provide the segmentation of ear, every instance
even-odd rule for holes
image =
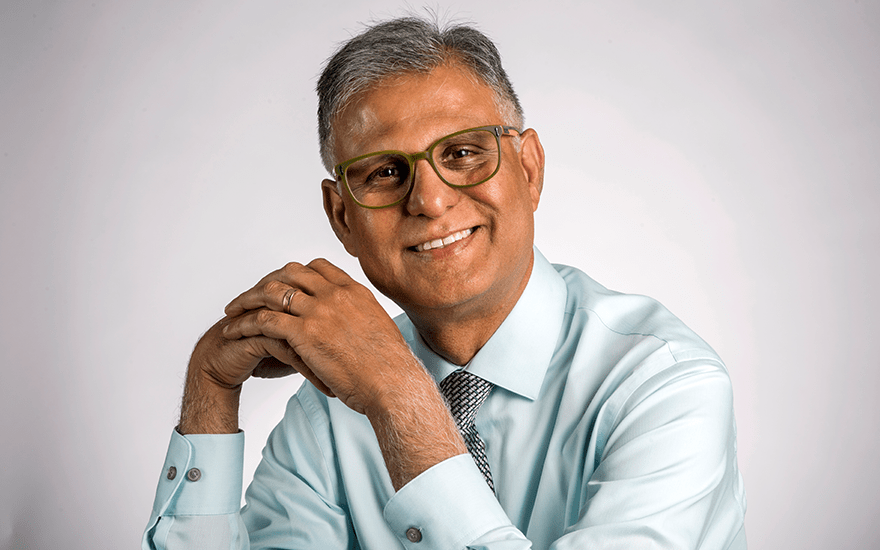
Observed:
[[[353,242],[351,238],[352,233],[346,215],[346,206],[342,196],[340,194],[339,185],[335,180],[324,179],[322,182],[322,192],[324,209],[334,233],[350,255],[357,257],[356,252],[353,247]]]
[[[537,209],[543,187],[544,169],[545,161],[544,150],[536,131],[530,128],[524,131],[520,137],[520,149],[519,153],[521,165],[528,184],[533,206],[533,211]]]

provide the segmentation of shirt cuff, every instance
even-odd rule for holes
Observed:
[[[153,506],[153,513],[157,516],[230,514],[239,511],[241,502],[244,441],[244,433],[240,431],[235,434],[198,434],[182,435],[175,429],[172,434]]]
[[[384,510],[385,520],[407,549],[417,550],[463,548],[476,539],[494,529],[510,526],[510,521],[469,454],[462,454],[446,460],[428,469],[399,490],[387,503]]]

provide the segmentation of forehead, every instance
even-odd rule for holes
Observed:
[[[467,71],[454,66],[443,65],[426,74],[396,76],[380,83],[355,97],[336,119],[333,129],[335,136],[337,162],[363,154],[380,150],[395,149],[412,152],[424,149],[439,137],[465,128],[502,123],[501,118],[493,90]]]

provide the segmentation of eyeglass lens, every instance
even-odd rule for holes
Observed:
[[[490,130],[475,130],[441,139],[430,150],[432,163],[441,179],[448,184],[456,187],[476,185],[491,177],[499,165],[498,139]],[[412,180],[410,161],[405,155],[394,153],[377,153],[349,165],[345,172],[345,179],[355,199],[361,203],[370,206],[382,206],[395,203],[408,193]]]

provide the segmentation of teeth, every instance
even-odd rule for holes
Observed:
[[[436,239],[419,245],[415,247],[418,252],[445,247],[470,235],[474,231],[471,229],[467,229],[453,234],[441,239]]]

